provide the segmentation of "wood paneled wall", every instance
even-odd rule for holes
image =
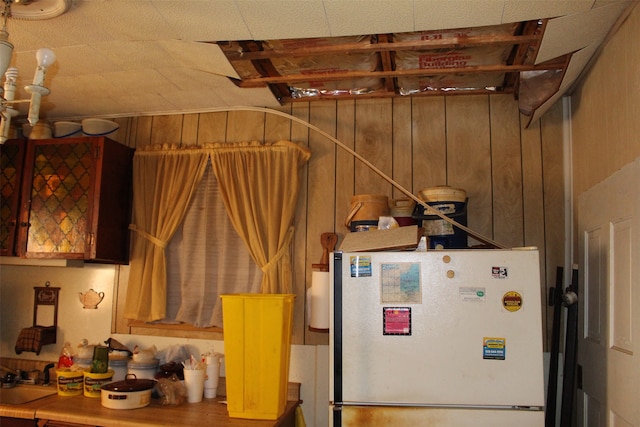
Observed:
[[[383,172],[414,194],[424,188],[445,184],[466,189],[469,197],[468,224],[473,230],[507,247],[538,246],[541,254],[542,297],[546,302],[546,285],[554,286],[556,267],[564,263],[564,245],[562,112],[559,106],[547,113],[541,121],[525,129],[526,118],[521,118],[515,100],[510,95],[470,96],[462,96],[333,101],[291,104],[280,110],[306,121],[331,135],[363,156]],[[341,237],[348,231],[344,224],[352,195],[368,193],[385,194],[392,199],[403,197],[402,193],[330,140],[300,124],[279,116],[255,112],[233,111],[223,112],[118,119],[121,125],[117,140],[134,147],[158,143],[202,144],[207,142],[268,141],[286,139],[308,146],[312,153],[300,194],[294,246],[294,278],[297,296],[294,323],[294,344],[328,344],[328,334],[309,331],[304,322],[305,289],[310,282],[311,264],[319,262],[322,251],[319,240],[321,233],[334,231]],[[551,329],[549,307],[543,307],[546,329]]]
[[[580,87],[576,91],[572,97],[573,185],[573,197],[576,207],[578,197],[585,191],[640,156],[640,50],[639,46],[640,34],[640,5],[636,5],[612,39],[608,41],[600,55]]]

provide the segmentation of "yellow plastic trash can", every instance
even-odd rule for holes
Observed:
[[[289,370],[293,314],[295,295],[291,294],[221,294],[222,301],[227,399],[228,416],[235,418],[275,420],[282,415],[286,407]]]

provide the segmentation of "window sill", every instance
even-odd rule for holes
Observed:
[[[223,340],[223,329],[218,327],[198,328],[188,324],[155,324],[138,321],[128,321],[129,333],[135,335],[141,335],[186,338],[198,339],[217,340]]]

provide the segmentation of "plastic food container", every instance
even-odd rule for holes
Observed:
[[[81,395],[83,391],[83,370],[73,370],[66,368],[56,370],[58,395],[63,396],[74,396]]]
[[[128,372],[128,362],[130,360],[126,357],[111,357],[110,355],[109,362],[109,367],[114,370],[113,381],[121,381],[125,379]]]
[[[128,363],[128,374],[132,374],[136,376],[136,378],[143,379],[154,379],[158,369],[159,361],[157,358],[152,361],[138,362],[131,360]]]
[[[83,393],[85,397],[97,398],[101,398],[101,387],[106,384],[112,382],[114,374],[114,370],[109,369],[107,373],[91,373],[90,368],[84,369],[84,384]]]
[[[114,409],[136,409],[148,406],[151,400],[151,395],[156,383],[156,380],[144,379],[138,379],[133,375],[128,374],[125,380],[106,384],[101,387],[101,405],[107,408]]]

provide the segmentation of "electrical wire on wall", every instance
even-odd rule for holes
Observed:
[[[427,212],[438,217],[452,225],[459,228],[478,240],[492,247],[500,249],[504,249],[506,247],[480,234],[448,217],[413,194],[379,169],[365,158],[337,139],[315,126],[301,119],[284,112],[263,107],[241,106],[231,107],[215,108],[207,111],[212,112],[247,111],[260,112],[280,116],[303,125],[309,129],[314,131],[325,137],[360,161],[378,175],[408,197],[420,205],[424,207]]]

